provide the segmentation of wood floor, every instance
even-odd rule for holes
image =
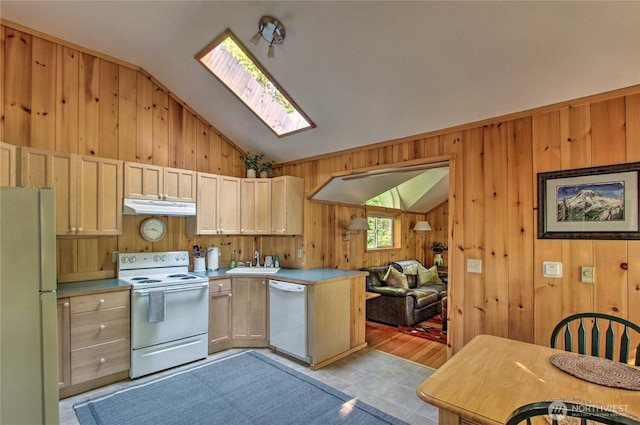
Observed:
[[[447,360],[447,348],[445,344],[428,340],[423,338],[411,336],[398,331],[396,327],[366,321],[366,340],[369,347],[391,354],[437,369]]]

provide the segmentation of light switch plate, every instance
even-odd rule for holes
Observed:
[[[467,259],[467,272],[472,273],[482,273],[482,260],[478,259]]]
[[[594,283],[595,279],[595,271],[593,266],[582,266],[581,269],[581,282],[584,283]]]
[[[553,278],[562,278],[562,262],[543,262],[543,276]]]

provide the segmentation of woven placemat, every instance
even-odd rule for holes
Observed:
[[[555,354],[550,357],[550,362],[559,369],[571,375],[583,380],[605,386],[631,390],[640,391],[640,370],[634,368],[628,365],[610,360],[592,356],[588,356],[572,353]]]

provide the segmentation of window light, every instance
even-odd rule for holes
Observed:
[[[249,52],[230,30],[226,30],[210,44],[196,55],[196,59],[203,65],[272,130],[279,138],[312,128],[317,127],[266,70]]]

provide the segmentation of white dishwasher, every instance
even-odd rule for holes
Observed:
[[[269,280],[269,300],[270,304],[269,325],[270,344],[280,351],[310,364],[310,358],[307,354],[307,326],[306,285],[302,285],[274,280]]]

